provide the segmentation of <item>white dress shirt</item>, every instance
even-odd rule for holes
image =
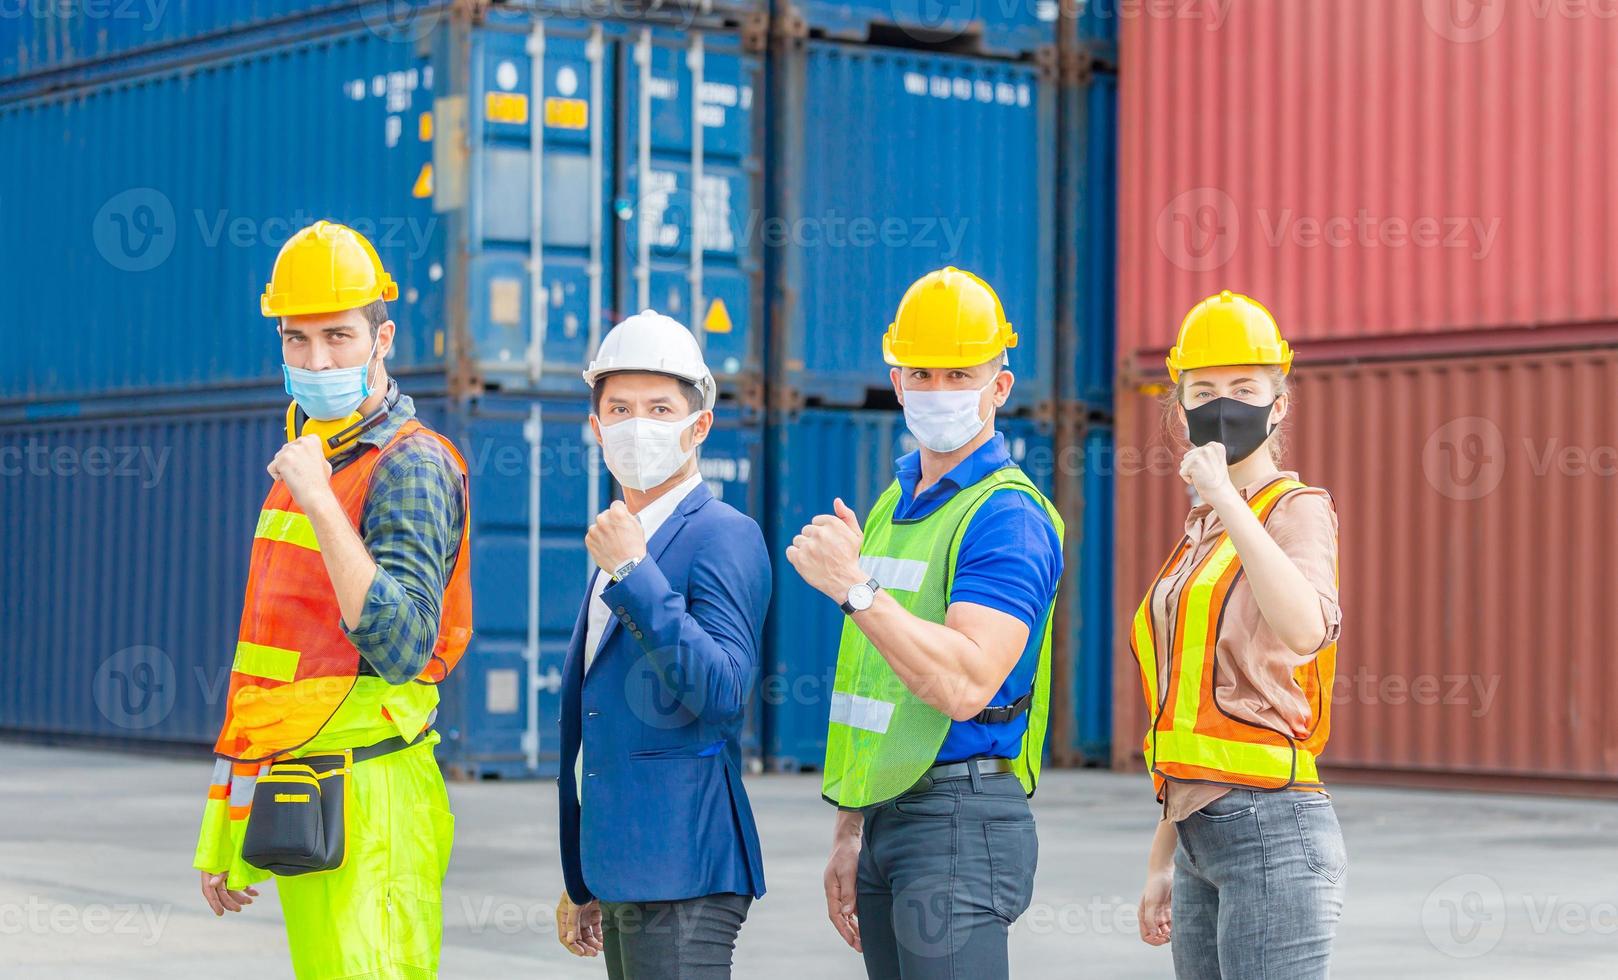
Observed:
[[[583,650],[584,660],[583,671],[587,672],[594,658],[612,614],[602,598],[603,589],[610,582],[612,570],[599,569],[593,570],[587,617],[587,627]],[[699,471],[694,474],[642,509],[637,515],[648,543],[687,495],[703,481]],[[584,747],[582,740],[583,729],[581,723],[581,743],[575,767],[575,785],[582,806],[583,765]]]

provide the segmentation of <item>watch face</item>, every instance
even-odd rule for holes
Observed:
[[[847,599],[848,604],[858,610],[867,609],[873,603],[874,593],[868,584],[862,583],[851,587]]]

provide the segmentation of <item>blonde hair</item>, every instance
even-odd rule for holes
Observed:
[[[1177,383],[1162,396],[1163,424],[1171,445],[1181,454],[1192,448],[1184,428],[1175,409],[1183,409],[1183,397],[1185,393],[1188,372],[1181,372]],[[1287,445],[1288,432],[1294,403],[1287,375],[1279,365],[1263,365],[1263,369],[1271,381],[1277,399],[1284,396],[1289,397],[1289,409],[1286,416],[1276,428],[1269,441],[1269,451],[1277,467],[1282,464]]]

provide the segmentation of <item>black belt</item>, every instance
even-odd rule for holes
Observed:
[[[959,762],[938,764],[928,769],[913,786],[900,795],[908,795],[927,791],[938,782],[972,777],[974,769],[979,776],[1014,772],[1012,760],[998,757],[982,757]]]
[[[412,747],[420,743],[432,729],[429,727],[413,738],[408,739],[402,736],[394,736],[371,745],[351,750],[349,757],[353,763],[368,761]],[[342,759],[342,753],[316,753],[309,756],[290,761],[294,761],[304,764],[311,764],[308,760],[329,758]]]
[[[1033,692],[1031,691],[1009,705],[986,707],[970,720],[983,724],[1003,724],[1014,720],[1027,712],[1032,702]]]

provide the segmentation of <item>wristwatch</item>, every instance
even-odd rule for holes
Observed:
[[[863,583],[857,584],[850,589],[845,600],[839,604],[844,613],[850,615],[869,608],[874,601],[875,594],[881,587],[880,583],[874,577]]]
[[[620,582],[631,573],[645,556],[628,559],[611,572],[611,579],[614,584]]]

